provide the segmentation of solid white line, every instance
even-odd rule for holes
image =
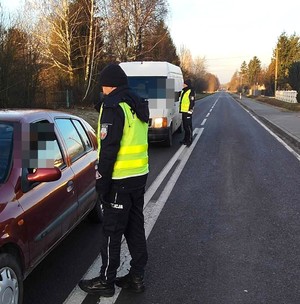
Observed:
[[[240,107],[244,110],[255,120],[266,130],[281,143],[284,147],[298,159],[299,162],[300,160],[300,155],[291,147],[285,142],[277,135],[270,129],[258,119],[248,110],[240,104],[232,97],[231,97],[234,101],[238,103]]]
[[[160,173],[152,184],[148,188],[145,194],[144,198],[145,202],[145,206],[146,206],[161,184],[162,182],[173,166],[186,146],[182,145],[173,156]]]
[[[144,207],[145,221],[145,225],[146,237],[147,239],[155,223],[152,223],[152,221],[156,221],[157,217],[150,219],[152,217],[151,212],[147,211],[154,207],[148,207],[150,200],[157,190],[167,175],[181,155],[185,148],[188,150],[186,154],[189,156],[194,148],[195,145],[199,138],[202,133],[203,129],[198,133],[199,129],[195,129],[193,134],[198,134],[194,140],[191,146],[188,149],[186,146],[182,145],[173,156],[160,173],[155,180],[147,190],[144,197],[145,203]],[[127,245],[123,238],[121,246],[121,260],[120,267],[118,271],[118,275],[121,276],[126,274],[128,269],[131,258],[128,250]],[[76,285],[63,304],[78,304],[83,302],[87,294],[84,292]],[[83,277],[83,279],[87,279],[98,276],[100,268],[102,263],[101,255],[100,253],[93,263],[87,271]],[[101,298],[101,304],[114,304],[119,295],[121,288],[116,287],[115,295],[110,298]]]
[[[180,162],[174,171],[168,182],[157,201],[151,202],[146,213],[147,217],[147,221],[145,227],[147,237],[149,236],[159,215],[171,193],[184,167],[191,154],[201,135],[204,129],[200,128],[201,129],[197,129],[197,135],[192,144],[185,152]]]
[[[300,161],[300,155],[292,148],[277,135],[265,125],[254,116],[253,114],[246,110],[261,126],[265,129],[274,137],[291,153]]]

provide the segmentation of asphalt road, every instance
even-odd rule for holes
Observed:
[[[223,304],[259,304],[296,304],[300,303],[300,228],[299,224],[300,212],[299,161],[236,102],[227,93],[221,92],[197,102],[193,117],[193,127],[204,129],[160,214],[148,238],[149,260],[145,277],[147,288],[145,293],[137,295],[122,291],[115,303],[120,304],[180,304],[184,303]],[[62,304],[99,253],[99,246],[96,242],[100,228],[85,221],[56,248],[25,281],[25,293],[24,304]],[[150,165],[149,186],[154,181],[159,172],[178,149],[180,136],[176,134],[174,146],[170,149],[156,146],[150,146]],[[87,297],[82,303],[97,304],[97,298]],[[187,153],[186,147],[182,154]]]

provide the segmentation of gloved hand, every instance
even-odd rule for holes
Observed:
[[[192,109],[187,112],[187,113],[191,115],[193,113],[193,109]]]
[[[102,206],[107,207],[109,207],[110,209],[111,205],[108,201],[106,201],[105,197],[101,194],[99,194],[98,197],[99,200],[102,205]]]
[[[95,176],[96,180],[95,187],[98,194],[100,196],[104,197],[110,190],[111,180],[103,177],[99,171],[98,170],[98,165],[95,165]]]

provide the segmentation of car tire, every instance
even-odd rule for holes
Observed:
[[[94,223],[102,223],[103,219],[103,210],[101,202],[99,198],[99,196],[96,201],[96,203],[94,207],[90,212],[88,215],[89,220]]]
[[[23,282],[21,268],[17,260],[13,255],[5,253],[1,253],[0,256],[0,304],[14,303],[21,304],[23,300]]]

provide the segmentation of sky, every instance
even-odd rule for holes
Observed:
[[[299,20],[300,4],[300,0],[274,0],[270,2],[265,0],[253,0],[249,1],[241,0],[169,0],[170,16],[168,21],[169,29],[174,43],[178,51],[182,45],[191,51],[193,58],[198,57],[205,58],[207,71],[216,75],[222,84],[229,82],[235,71],[239,70],[243,60],[247,63],[256,55],[264,68],[270,64],[273,53],[280,35],[284,32],[289,36],[295,34],[300,37],[300,25]]]
[[[266,0],[252,0],[250,1],[240,0],[166,0],[169,4],[169,16],[167,23],[174,43],[179,53],[181,45],[189,49],[194,59],[197,57],[204,58],[206,63],[207,71],[217,76],[221,84],[229,82],[235,71],[238,71],[243,61],[247,63],[256,55],[264,68],[270,64],[273,53],[280,35],[284,32],[289,36],[295,34],[300,37],[300,25],[299,21],[300,4],[300,0],[274,0],[270,2]],[[19,6],[22,0],[0,0],[0,2],[6,8],[13,9]]]

